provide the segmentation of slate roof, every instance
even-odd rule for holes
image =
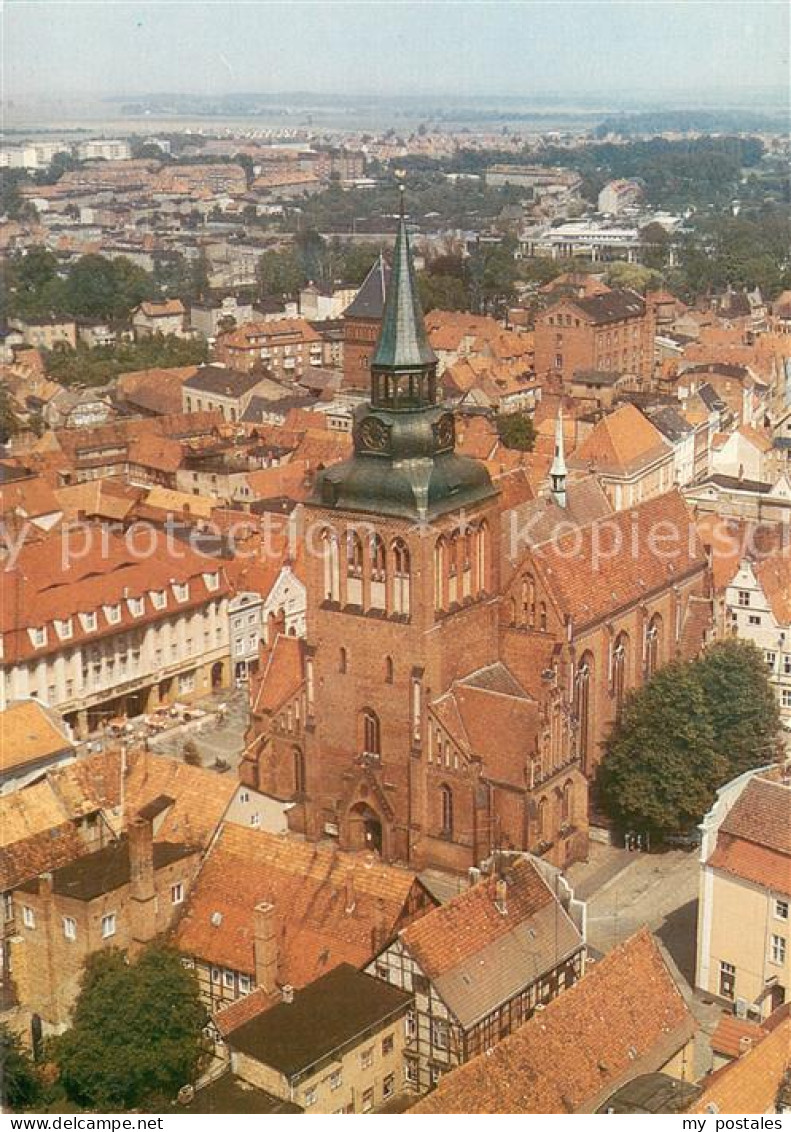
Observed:
[[[413,1113],[562,1113],[595,1112],[607,1097],[629,1080],[662,1067],[688,1042],[697,1027],[649,931],[644,928],[588,969],[585,976],[488,1053],[478,1057],[441,1078],[438,1087],[409,1111]]]
[[[122,838],[95,852],[84,855],[72,862],[54,870],[53,875],[53,888],[55,894],[84,902],[90,902],[102,895],[117,891],[130,883],[131,867],[127,837]],[[153,846],[153,861],[155,871],[198,852],[198,848],[181,844],[157,841]],[[24,891],[39,891],[38,879],[27,882],[21,886]]]
[[[190,1103],[173,1105],[175,1110],[187,1114],[209,1114],[221,1116],[229,1114],[297,1114],[304,1111],[301,1107],[291,1102],[282,1100],[231,1073],[227,1072],[196,1091]]]
[[[661,408],[647,411],[647,416],[656,429],[668,440],[672,443],[681,440],[693,432],[693,428],[678,410],[670,406],[666,406]]]
[[[399,224],[394,251],[392,274],[388,285],[380,335],[371,362],[371,368],[418,369],[436,364],[437,359],[429,342],[419,298],[416,277],[410,249],[406,223],[402,215]]]
[[[211,365],[199,367],[196,372],[184,382],[184,388],[196,392],[212,393],[219,396],[232,397],[239,397],[257,386],[261,379],[261,374],[245,373],[224,367]]]
[[[355,297],[343,313],[343,318],[357,318],[375,321],[381,320],[383,314],[390,275],[390,268],[381,254],[368,272]]]
[[[597,1111],[603,1114],[673,1114],[687,1111],[689,1104],[699,1097],[701,1090],[699,1086],[664,1073],[657,1072],[642,1075],[628,1082],[609,1097]]]
[[[610,290],[597,295],[571,300],[594,324],[602,324],[625,320],[630,318],[641,317],[645,314],[645,300],[635,292],[630,290]]]
[[[231,1048],[279,1071],[291,1080],[316,1068],[318,1063],[364,1040],[365,1035],[404,1015],[413,1000],[411,994],[360,971],[348,963],[342,963],[303,989],[296,992],[292,1003],[280,1002],[227,1035],[227,1043]]]
[[[445,1003],[466,1030],[583,947],[583,938],[553,894],[534,862],[523,857],[505,875],[506,893],[503,913],[497,905],[497,876],[488,877],[444,905],[432,911],[399,933],[402,941]]]
[[[772,483],[740,478],[717,473],[710,476],[705,480],[701,481],[700,488],[710,483],[728,490],[736,490],[749,493],[766,494],[772,491]]]

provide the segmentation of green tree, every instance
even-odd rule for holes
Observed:
[[[75,350],[56,350],[45,354],[45,365],[48,374],[64,385],[82,384],[92,386],[103,385],[120,374],[150,368],[165,368],[198,365],[208,359],[208,344],[201,339],[182,339],[175,336],[154,335],[138,342],[122,342],[112,346],[89,349],[81,345]]]
[[[470,296],[468,287],[464,281],[455,275],[447,275],[431,273],[419,273],[418,278],[418,288],[422,306],[425,311],[434,310],[461,311],[470,309]]]
[[[132,309],[145,298],[153,296],[153,280],[145,271],[124,257],[112,260],[97,254],[81,256],[70,269],[66,281],[66,313],[80,317],[93,318],[105,318],[128,317]]]
[[[536,433],[533,420],[528,414],[520,412],[499,414],[496,419],[497,430],[501,441],[506,448],[522,451],[532,451],[535,443]]]
[[[71,1029],[56,1041],[54,1053],[64,1091],[72,1102],[100,1111],[133,1109],[154,1101],[174,1098],[181,1087],[194,1079],[202,1057],[202,1029],[207,1019],[194,972],[184,968],[177,951],[156,943],[145,949],[135,964],[129,964],[123,952],[113,949],[96,953],[87,960]]]
[[[662,225],[656,222],[651,222],[640,230],[640,239],[642,247],[641,256],[642,262],[648,268],[660,271],[664,268],[668,258],[670,247],[670,238],[668,233]]]
[[[0,217],[6,217],[10,220],[33,220],[36,216],[36,211],[33,205],[24,199],[20,192],[20,186],[31,184],[30,176],[23,170],[4,169],[0,178]]]
[[[38,1072],[32,1057],[22,1045],[19,1037],[9,1029],[6,1024],[0,1022],[0,1096],[4,1109],[16,1111],[35,1107],[41,1096],[42,1086]]]
[[[605,274],[605,283],[614,288],[628,288],[644,294],[649,289],[658,287],[662,282],[662,277],[660,273],[640,264],[616,261],[609,266]]]
[[[643,687],[629,693],[608,741],[597,779],[598,799],[620,829],[647,832],[654,839],[687,830],[697,823],[713,802],[717,787],[728,778],[727,760],[716,750],[714,731],[707,709],[705,693],[692,665],[678,662],[665,666]]]
[[[655,837],[686,831],[699,822],[713,802],[717,788],[747,770],[771,762],[781,755],[779,712],[761,654],[752,643],[733,639],[715,644],[697,660],[667,665],[641,688],[631,692],[608,740],[597,780],[599,800],[620,828],[647,831]]]
[[[350,243],[338,251],[340,267],[334,276],[340,281],[354,285],[361,284],[379,257],[381,250],[379,245],[372,243],[362,243],[358,244]]]
[[[780,729],[781,721],[777,700],[767,676],[767,669],[762,653],[752,642],[732,638],[717,643],[707,650],[696,665],[696,672],[706,698],[708,715],[713,727],[715,748],[727,762],[729,779],[756,766],[771,762],[781,755]]]
[[[258,263],[258,280],[262,297],[275,296],[279,298],[292,296],[307,283],[308,279],[300,260],[293,250],[281,251],[270,250],[263,253]]]

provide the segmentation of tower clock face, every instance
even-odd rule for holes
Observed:
[[[380,452],[387,449],[389,438],[389,428],[376,417],[366,417],[359,426],[359,438],[361,446],[367,450]]]
[[[455,441],[455,427],[453,415],[448,413],[441,417],[435,426],[435,440],[438,448],[453,448]]]

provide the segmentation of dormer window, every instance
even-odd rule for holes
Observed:
[[[139,617],[143,615],[144,611],[144,600],[140,597],[136,597],[127,599],[127,604],[130,614],[134,617]]]
[[[150,595],[154,608],[158,610],[165,609],[167,602],[167,593],[163,590],[159,590],[157,591],[151,591]]]
[[[45,646],[47,642],[47,632],[45,627],[37,627],[28,630],[32,643],[35,648],[40,648]]]
[[[71,618],[54,621],[56,631],[60,639],[70,639],[73,635],[73,623]]]
[[[204,573],[203,577],[207,590],[212,591],[216,591],[219,587],[219,572],[211,572],[209,573]]]
[[[120,604],[114,604],[112,605],[106,605],[104,608],[106,618],[109,624],[118,624],[121,619],[121,608]]]
[[[82,627],[85,632],[92,632],[97,630],[97,615],[94,611],[90,613],[83,613],[79,615]]]
[[[173,583],[173,590],[176,600],[183,603],[189,599],[189,583]]]

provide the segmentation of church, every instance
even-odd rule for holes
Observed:
[[[240,775],[251,787],[292,803],[289,826],[309,840],[334,839],[343,849],[373,850],[387,861],[463,872],[501,849],[528,849],[561,867],[587,855],[589,777],[594,776],[597,750],[626,690],[645,676],[635,644],[653,616],[640,562],[622,572],[617,587],[583,618],[586,561],[569,563],[554,551],[531,546],[514,562],[505,554],[500,496],[485,464],[455,452],[455,417],[437,401],[437,360],[427,337],[402,207],[379,336],[370,357],[370,401],[355,412],[353,456],[320,472],[305,511],[307,598],[305,639],[278,635],[251,687],[252,720]],[[705,603],[706,556],[693,550],[677,575],[656,575],[664,616],[650,624],[663,632],[651,655],[668,658],[681,652],[681,635],[670,640],[665,628],[682,635],[695,595]],[[567,490],[561,421],[551,475],[551,506],[565,516]],[[622,649],[617,688],[613,688],[613,652],[616,636]],[[560,590],[554,584],[564,571],[577,577]],[[621,605],[633,636],[618,627]],[[695,652],[699,645],[691,636],[683,651]]]

